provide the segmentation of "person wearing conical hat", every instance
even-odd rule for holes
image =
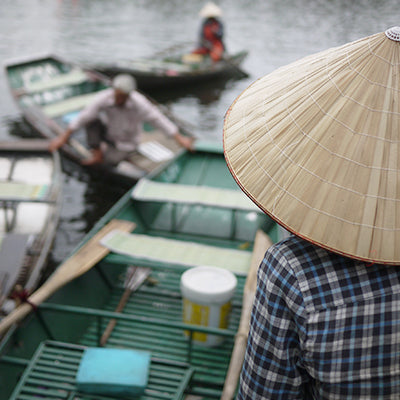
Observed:
[[[222,11],[216,4],[209,2],[204,5],[199,14],[203,19],[199,36],[200,38],[198,47],[192,52],[193,54],[208,55],[215,62],[221,60],[225,50],[225,46],[223,41],[224,31],[223,22],[219,19],[222,15]]]
[[[224,123],[224,151],[228,167],[242,190],[267,214],[289,231],[291,235],[268,249],[258,271],[257,290],[254,301],[246,352],[240,379],[238,400],[282,399],[355,399],[359,400],[400,399],[400,26],[305,58],[283,67],[256,81],[238,97],[227,112]]]
[[[82,165],[92,165],[99,164],[116,165],[121,161],[129,159],[136,150],[140,141],[140,128],[143,122],[149,122],[167,135],[172,137],[183,147],[192,150],[192,139],[181,134],[177,126],[160,112],[145,96],[136,91],[136,81],[130,74],[119,74],[112,80],[112,87],[99,93],[92,102],[83,109],[76,118],[71,121],[67,129],[59,136],[51,141],[48,149],[55,151],[65,144],[73,133],[82,127],[86,129],[87,142],[91,149],[91,156],[82,161]]]

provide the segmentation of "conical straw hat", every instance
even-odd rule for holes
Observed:
[[[227,164],[241,188],[261,209],[294,234],[332,251],[354,258],[377,263],[400,264],[400,27],[395,27],[384,32],[301,59],[256,81],[237,98],[228,111],[224,123],[224,148]]]
[[[205,4],[201,10],[200,9],[199,15],[204,18],[219,17],[223,16],[222,15],[222,10],[216,4],[212,2],[209,2]]]

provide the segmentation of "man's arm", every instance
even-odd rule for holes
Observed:
[[[90,121],[95,119],[99,113],[102,107],[103,107],[109,102],[110,94],[112,97],[112,91],[108,90],[99,93],[92,102],[85,107],[73,121],[71,121],[67,129],[60,135],[51,141],[49,148],[50,151],[54,151],[58,149],[68,142],[69,139],[72,134],[81,127],[88,123]]]
[[[190,151],[193,151],[194,149],[193,145],[194,139],[190,137],[184,136],[178,132],[173,135],[174,138],[177,142],[179,144],[183,147]]]
[[[51,151],[55,151],[57,150],[65,144],[66,144],[70,137],[74,131],[72,128],[67,128],[63,133],[51,141],[49,145],[49,150]]]
[[[143,95],[139,92],[135,92],[133,99],[137,107],[142,118],[147,122],[151,123],[155,127],[163,131],[166,135],[171,136],[176,140],[178,144],[191,151],[193,150],[193,143],[194,139],[183,135],[180,133],[178,127],[169,119],[153,104]]]
[[[303,303],[300,296],[297,281],[289,269],[282,264],[286,259],[273,246],[267,252],[258,272],[257,291],[254,302],[249,335],[245,358],[241,374],[240,385],[238,400],[257,400],[266,399],[285,400],[304,399],[304,385],[308,380],[308,376],[302,366],[299,329],[294,318],[294,310],[288,305],[298,298],[297,307],[301,308]]]

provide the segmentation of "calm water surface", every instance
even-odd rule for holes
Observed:
[[[221,141],[224,114],[234,99],[253,81],[277,68],[310,54],[346,43],[400,24],[397,0],[215,0],[224,12],[226,43],[229,51],[249,50],[249,55],[242,66],[251,77],[217,85],[189,88],[184,92],[172,91],[160,94],[155,98],[169,106],[172,112],[188,124],[197,137]],[[174,45],[180,46],[196,41],[200,20],[197,13],[205,2],[195,0],[0,0],[0,59],[3,63],[7,60],[49,53],[57,54],[76,62],[87,64],[150,56]],[[64,202],[61,221],[50,264],[56,265],[62,261],[91,227],[126,190],[116,185],[106,185],[92,177],[79,167],[64,160]],[[23,137],[36,135],[22,119],[9,93],[2,68],[0,72],[0,139]]]

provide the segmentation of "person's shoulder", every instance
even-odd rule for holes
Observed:
[[[318,280],[316,277],[324,275],[333,267],[332,253],[305,240],[295,235],[290,236],[271,246],[266,253],[265,262],[268,268],[272,269],[274,274],[292,275],[300,283],[312,277]]]
[[[147,97],[143,94],[136,90],[131,92],[129,97],[129,101],[132,106],[136,106],[147,105],[151,104],[151,103]]]
[[[269,247],[266,252],[263,262],[264,268],[267,272],[269,270],[272,274],[277,275],[283,273],[294,273],[293,264],[295,265],[298,263],[298,259],[304,252],[307,244],[295,236],[291,235],[287,237]]]
[[[134,101],[140,101],[147,100],[146,96],[140,92],[136,90],[135,90],[131,92],[129,97]]]
[[[302,254],[302,248],[304,244],[294,236],[290,236],[269,247],[265,254],[258,271],[258,280],[260,287],[269,292],[279,293],[279,296],[292,294],[289,296],[300,294],[298,278],[298,265],[301,263],[299,255]]]
[[[300,257],[305,254],[315,250],[315,246],[308,242],[294,235],[289,235],[289,236],[274,244],[267,251],[273,254],[279,254],[285,258],[290,259]]]
[[[107,101],[107,99],[109,99],[113,100],[114,98],[114,90],[111,88],[107,88],[98,92],[95,98],[98,101]]]

